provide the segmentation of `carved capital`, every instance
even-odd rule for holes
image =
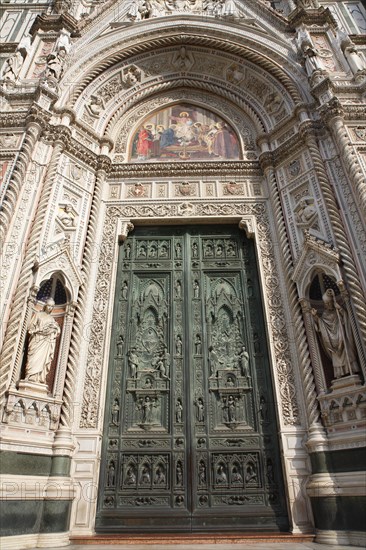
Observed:
[[[255,229],[254,222],[252,218],[248,218],[248,219],[243,218],[239,223],[239,227],[240,229],[245,231],[247,238],[254,239],[255,237]]]
[[[329,124],[333,120],[336,118],[344,118],[344,113],[343,108],[338,98],[334,97],[329,102],[322,105],[319,109],[319,113],[322,119],[325,124]]]
[[[106,155],[99,155],[97,161],[97,170],[99,171],[103,171],[107,173],[109,173],[112,167],[112,163],[110,158]]]
[[[118,239],[121,243],[127,239],[128,235],[134,228],[134,226],[132,222],[128,220],[120,220],[120,226],[118,232]]]
[[[309,301],[305,298],[300,298],[299,301],[300,305],[302,309],[303,313],[309,313],[311,309],[311,307]]]
[[[43,131],[47,129],[51,116],[51,114],[43,109],[38,105],[35,102],[31,107],[27,114],[26,121],[26,125],[29,126],[33,124],[38,125]]]
[[[69,147],[70,142],[71,138],[71,133],[70,129],[63,125],[56,126],[49,126],[45,131],[43,136],[45,140],[52,143],[56,143],[58,142],[62,144],[65,149]]]
[[[259,157],[259,163],[263,171],[265,172],[269,169],[274,167],[274,161],[272,152],[268,151],[261,153]]]

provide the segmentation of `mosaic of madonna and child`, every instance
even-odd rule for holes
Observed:
[[[139,127],[132,139],[131,160],[139,162],[154,161],[160,162],[164,161],[213,160],[227,159],[234,160],[239,160],[239,141],[233,130],[223,119],[208,111],[191,105],[179,104],[157,112],[145,121],[143,125]]]

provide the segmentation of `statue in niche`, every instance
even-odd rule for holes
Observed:
[[[235,385],[235,383],[233,377],[230,376],[227,378],[226,387],[234,387]]]
[[[308,228],[314,225],[314,223],[317,218],[317,211],[314,205],[314,199],[310,198],[304,198],[300,200],[300,201],[295,210],[296,214],[296,221],[298,226]]]
[[[303,42],[301,48],[307,74],[310,78],[315,71],[320,70],[324,70],[319,59],[318,54],[315,48],[309,43]]]
[[[125,257],[126,259],[130,259],[131,251],[131,245],[128,243],[126,246],[125,253]]]
[[[151,480],[150,470],[148,466],[146,465],[144,466],[143,467],[141,473],[141,477],[140,481],[142,485],[145,485],[150,484]]]
[[[236,402],[233,396],[231,394],[228,398],[227,403],[227,409],[228,421],[229,423],[236,422]]]
[[[157,360],[154,361],[153,365],[156,371],[160,373],[161,378],[163,378],[167,379],[168,377],[166,374],[166,370],[162,354],[160,354],[157,359]]]
[[[223,465],[219,465],[217,470],[216,477],[216,483],[219,484],[223,484],[227,483],[227,476]]]
[[[176,353],[178,356],[182,356],[183,346],[182,340],[180,335],[178,335],[176,339],[175,348],[176,346]]]
[[[222,402],[221,406],[223,413],[223,422],[227,423],[229,421],[228,414],[227,398],[226,397],[222,397]]]
[[[195,241],[192,246],[192,256],[193,258],[197,258],[198,256],[198,245]]]
[[[122,285],[121,291],[121,295],[122,299],[126,300],[128,296],[128,285],[127,281],[124,281]]]
[[[180,243],[178,241],[175,246],[175,255],[177,259],[181,259],[182,255],[182,247]]]
[[[107,486],[109,487],[113,487],[115,484],[115,466],[114,461],[111,461],[109,464],[108,470],[107,481]]]
[[[181,398],[178,398],[176,402],[175,410],[175,414],[176,422],[178,423],[182,423],[182,421],[183,407]]]
[[[356,360],[355,346],[348,318],[347,313],[336,301],[333,289],[327,289],[323,296],[324,310],[320,317],[317,311],[314,307],[311,311],[314,321],[315,329],[318,333],[325,352],[332,362],[334,373],[336,379],[354,374],[359,372],[359,367]]]
[[[7,59],[4,64],[1,76],[1,79],[14,83],[18,80],[19,75],[24,62],[25,56],[19,49]]]
[[[254,483],[257,479],[257,474],[253,464],[251,463],[249,463],[246,468],[246,474],[245,479],[246,483]]]
[[[138,407],[142,412],[142,424],[152,424],[153,416],[153,409],[154,405],[156,406],[152,400],[149,396],[146,396],[144,400],[142,400],[138,406]]]
[[[180,461],[178,461],[176,467],[176,483],[178,486],[182,486],[183,484],[183,469],[182,465]]]
[[[127,469],[125,480],[124,484],[125,483],[127,485],[135,485],[136,483],[136,475],[133,466],[129,466]]]
[[[199,296],[200,288],[199,283],[196,279],[193,284],[194,299],[195,298],[199,298]]]
[[[55,304],[54,300],[50,298],[46,302],[42,311],[38,311],[34,314],[28,329],[29,340],[27,354],[27,361],[25,369],[25,380],[42,384],[46,384],[46,377],[49,372],[54,355],[57,337],[61,334],[61,329],[51,314]]]
[[[237,484],[242,483],[243,479],[242,476],[239,471],[237,466],[233,466],[231,476],[231,480],[233,484]]]
[[[146,245],[143,243],[139,245],[138,257],[146,257],[147,255],[146,249]]]
[[[136,352],[136,348],[134,346],[128,353],[128,363],[130,374],[130,378],[136,378],[137,376],[137,372],[139,364],[139,358]]]
[[[166,477],[164,469],[162,466],[158,466],[157,470],[156,471],[154,480],[154,484],[157,485],[165,484],[166,481]]]
[[[202,343],[201,338],[199,334],[197,334],[195,340],[195,354],[197,355],[201,355],[202,351]]]
[[[181,282],[179,279],[176,283],[175,288],[176,293],[176,297],[177,299],[181,299],[182,293],[182,287]]]
[[[166,377],[169,378],[170,374],[171,358],[171,356],[166,345],[164,345],[162,356],[164,364]]]
[[[239,364],[242,375],[246,378],[249,378],[249,355],[244,344],[243,344],[240,352],[238,356]]]
[[[199,485],[204,485],[206,482],[206,466],[203,460],[202,459],[199,463],[198,472],[198,481]]]
[[[155,243],[152,243],[150,246],[149,253],[149,257],[152,258],[156,258],[157,256],[157,247]]]
[[[63,68],[65,61],[66,56],[66,52],[65,48],[60,48],[59,50],[48,55],[47,60],[47,65],[44,74],[46,78],[51,77],[59,81],[63,73]]]
[[[355,44],[345,32],[340,29],[337,29],[337,40],[352,71],[355,75],[359,72],[364,72],[366,68],[366,65],[359,53]]]
[[[211,376],[216,376],[217,374],[217,370],[221,367],[219,366],[224,364],[224,362],[220,359],[219,359],[218,355],[214,349],[213,350],[213,346],[209,346],[209,356],[210,370]]]
[[[124,338],[122,334],[121,334],[118,339],[117,342],[116,347],[117,345],[117,356],[120,357],[122,356],[123,352]]]
[[[198,422],[204,422],[204,403],[202,398],[198,398],[195,402],[196,408],[196,418]]]
[[[112,423],[113,425],[118,426],[119,422],[119,415],[120,411],[119,402],[117,398],[115,398],[112,407],[112,413],[111,411]]]
[[[213,252],[213,247],[211,243],[206,243],[204,251],[206,257],[212,257],[214,253]]]

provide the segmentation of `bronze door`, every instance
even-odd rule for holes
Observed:
[[[265,332],[254,246],[241,231],[230,226],[179,227],[167,228],[138,227],[120,249],[111,344],[109,376],[96,529],[101,532],[164,531],[284,530],[288,528]]]

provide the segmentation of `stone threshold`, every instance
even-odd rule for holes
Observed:
[[[130,545],[140,545],[205,544],[228,544],[259,543],[310,543],[314,541],[315,534],[305,534],[253,533],[221,534],[201,534],[187,533],[157,534],[159,533],[149,534],[97,534],[90,536],[75,536],[70,538],[70,543],[76,545],[115,545],[119,544]]]

